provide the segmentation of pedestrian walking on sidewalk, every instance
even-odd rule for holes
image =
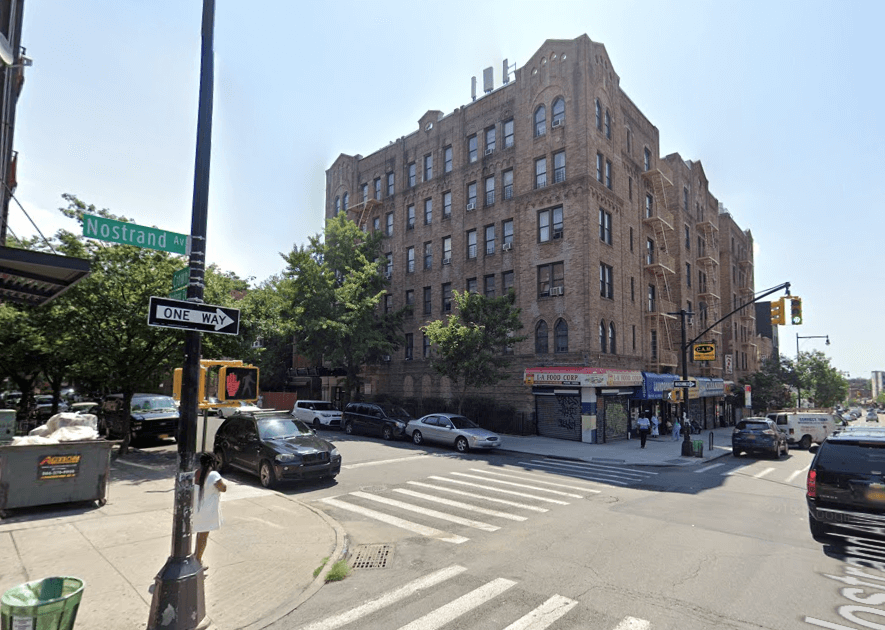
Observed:
[[[650,429],[650,422],[648,418],[643,416],[640,416],[637,422],[637,426],[639,431],[641,444],[641,448],[645,449],[647,437],[649,433]]]
[[[197,533],[195,557],[202,565],[202,557],[207,545],[209,532],[219,529],[223,521],[220,504],[220,493],[225,492],[227,488],[225,483],[221,476],[215,469],[215,456],[210,453],[202,453],[200,457],[200,469],[196,472],[195,505],[193,520],[193,530]],[[208,569],[204,564],[204,571]]]
[[[651,420],[651,437],[656,437],[660,436],[659,429],[660,422],[656,414],[652,413]]]
[[[680,438],[681,425],[678,417],[674,419],[673,427],[672,431],[673,441],[678,441]]]

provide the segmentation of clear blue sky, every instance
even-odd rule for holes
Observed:
[[[452,1],[445,3],[341,0],[330,2],[218,0],[215,35],[215,107],[208,236],[208,260],[258,282],[284,269],[280,255],[323,229],[324,171],[340,153],[367,154],[416,129],[418,117],[431,108],[448,113],[470,101],[470,78],[492,65],[497,85],[504,57],[521,67],[547,38],[573,38],[584,33],[605,45],[625,91],[660,131],[662,155],[677,151],[686,159],[702,160],[712,191],[754,236],[757,291],[789,280],[804,302],[805,325],[781,328],[783,353],[794,357],[797,335],[830,335],[832,346],[815,339],[801,340],[801,350],[823,349],[836,367],[860,378],[885,367],[885,338],[880,325],[884,302],[880,270],[885,234],[880,185],[885,162],[881,38],[885,2],[734,1]],[[18,198],[44,232],[76,226],[57,211],[65,192],[144,224],[189,233],[193,183],[199,71],[201,1],[197,0],[88,0],[81,2],[26,0],[23,43],[32,59],[18,110],[15,147],[20,153]],[[23,213],[12,205],[11,228],[20,236],[34,233]]]

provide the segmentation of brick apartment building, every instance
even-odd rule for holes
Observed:
[[[414,314],[406,321],[406,345],[386,363],[366,367],[366,394],[388,393],[403,397],[449,397],[451,389],[426,360],[433,350],[419,328],[426,322],[449,314],[452,290],[471,290],[495,297],[513,289],[528,339],[514,347],[511,379],[485,393],[536,415],[539,433],[594,443],[625,436],[637,414],[653,410],[666,418],[677,409],[666,401],[680,367],[681,318],[670,314],[683,308],[694,313],[686,333],[690,340],[737,305],[753,300],[753,243],[750,231],[741,229],[710,191],[702,164],[674,154],[660,158],[658,130],[620,88],[619,80],[604,46],[583,35],[573,40],[548,40],[506,83],[448,114],[432,109],[419,118],[417,129],[367,156],[340,155],[326,174],[326,217],[343,210],[367,230],[384,231],[390,289],[382,307],[392,309],[411,303]],[[717,342],[717,360],[688,363],[687,372],[700,381],[689,397],[688,414],[709,426],[729,410],[726,384],[757,368],[755,310],[751,305],[707,334],[703,340]]]

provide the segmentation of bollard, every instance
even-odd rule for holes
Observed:
[[[712,454],[714,439],[714,435],[713,431],[710,431],[709,436],[709,444],[708,451]]]

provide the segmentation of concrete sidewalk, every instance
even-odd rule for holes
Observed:
[[[0,524],[0,593],[18,584],[51,576],[75,576],[87,582],[75,628],[111,628],[115,630],[143,630],[147,624],[154,580],[171,552],[174,483],[177,461],[176,453],[135,450],[124,458],[112,460],[108,502],[103,508],[79,504],[15,511]],[[205,581],[206,609],[212,628],[260,630],[291,611],[323,585],[324,571],[314,578],[313,572],[328,557],[327,569],[347,552],[345,531],[329,517],[296,498],[302,488],[295,484],[274,492],[259,487],[254,479],[239,482],[227,476],[228,490],[222,497],[223,528],[211,534],[204,559],[210,568]],[[730,453],[731,428],[713,429],[714,449],[709,449],[709,431],[691,437],[704,440],[704,458],[681,457],[681,444],[668,437],[649,438],[646,448],[641,450],[639,440],[624,440],[598,445],[534,436],[503,436],[503,450],[531,455],[630,465],[691,466]]]

